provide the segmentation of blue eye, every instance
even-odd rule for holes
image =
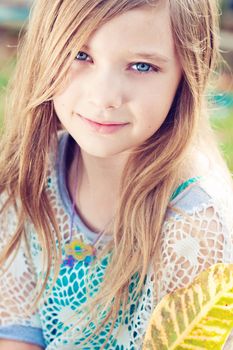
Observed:
[[[156,70],[152,65],[146,63],[140,62],[138,63],[136,63],[131,66],[136,66],[136,70],[140,73],[148,73],[148,72]]]
[[[81,51],[79,51],[75,58],[76,60],[85,61],[86,61],[89,56],[85,52]]]

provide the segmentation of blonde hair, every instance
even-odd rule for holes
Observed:
[[[111,318],[114,324],[121,306],[126,310],[128,306],[128,293],[131,277],[137,274],[139,278],[137,289],[137,294],[141,291],[149,264],[154,258],[170,197],[185,169],[187,153],[191,145],[203,145],[207,147],[206,132],[211,136],[211,132],[204,112],[205,108],[204,97],[208,81],[218,59],[218,8],[215,0],[177,0],[169,1],[171,22],[176,50],[183,69],[183,75],[167,118],[158,131],[140,146],[133,150],[123,174],[118,208],[112,230],[113,238],[100,257],[110,250],[111,258],[100,291],[93,300],[93,305],[110,306],[110,311],[103,323]],[[45,188],[48,166],[48,155],[51,148],[56,148],[59,123],[53,108],[52,98],[62,85],[74,57],[95,30],[113,17],[136,7],[156,4],[160,1],[132,0],[97,0],[93,1],[85,0],[37,0],[34,5],[27,31],[21,44],[17,67],[11,86],[4,133],[1,140],[0,165],[0,193],[7,191],[9,199],[6,205],[13,205],[17,208],[19,220],[17,230],[1,256],[1,263],[7,259],[25,234],[24,222],[29,219],[33,224],[44,253],[44,268],[47,273],[40,293],[37,298],[41,297],[51,271],[52,260],[56,275],[59,271],[61,237],[54,213],[46,194]],[[59,249],[55,246],[58,240]]]

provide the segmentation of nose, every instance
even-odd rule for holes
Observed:
[[[123,83],[121,78],[119,74],[114,74],[110,72],[103,72],[92,78],[89,85],[88,92],[88,97],[89,103],[101,110],[113,109],[117,109],[121,107],[123,103]]]

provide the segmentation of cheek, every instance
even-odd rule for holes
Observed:
[[[158,130],[165,120],[170,109],[172,99],[166,98],[166,94],[165,97],[161,94],[155,94],[149,98],[145,99],[138,105],[137,114],[138,115],[140,128],[144,129],[146,133],[151,134]]]
[[[165,118],[167,115],[169,111],[175,96],[176,88],[170,85],[170,87],[166,84],[162,84],[153,92],[152,92],[148,98],[147,103],[148,107],[148,112],[153,111],[157,116],[161,118]]]
[[[71,111],[74,105],[75,97],[74,99],[74,94],[72,93],[72,89],[68,88],[65,89],[67,90],[63,90],[63,92],[58,95],[54,96],[53,100],[55,109],[58,115],[58,116],[68,112],[69,111]]]
[[[56,113],[63,112],[68,110],[72,110],[78,98],[77,93],[79,91],[76,76],[73,72],[72,66],[65,80],[60,88],[58,93],[54,96],[53,100],[55,109],[58,112]]]
[[[170,100],[167,99],[165,95],[154,93],[149,96],[147,95],[141,102],[139,108],[141,115],[143,115],[142,121],[147,119],[148,124],[152,127],[156,122],[158,123],[165,118],[170,108]]]
[[[63,95],[58,95],[60,96],[55,96],[53,100],[54,106],[56,113],[59,118],[63,116],[65,114],[65,110],[67,110],[66,103],[67,102],[63,99]]]

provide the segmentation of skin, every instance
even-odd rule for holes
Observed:
[[[35,345],[29,344],[22,342],[7,340],[0,340],[0,350],[42,350],[44,349],[40,347]]]
[[[175,51],[171,28],[168,4],[164,3],[155,8],[147,6],[129,11],[114,18],[98,29],[92,36],[81,51],[77,55],[70,68],[67,80],[64,88],[54,99],[54,106],[59,119],[67,130],[80,146],[79,183],[78,193],[74,193],[74,185],[77,174],[77,159],[74,160],[69,172],[68,181],[69,190],[75,201],[81,216],[90,228],[97,231],[102,229],[114,214],[121,174],[131,149],[142,143],[156,132],[164,121],[170,108],[182,75],[182,70]],[[128,124],[112,134],[104,134],[91,129],[83,120],[81,116],[100,123],[123,122]],[[155,52],[166,58],[166,62],[156,58],[141,57],[134,52]]]

